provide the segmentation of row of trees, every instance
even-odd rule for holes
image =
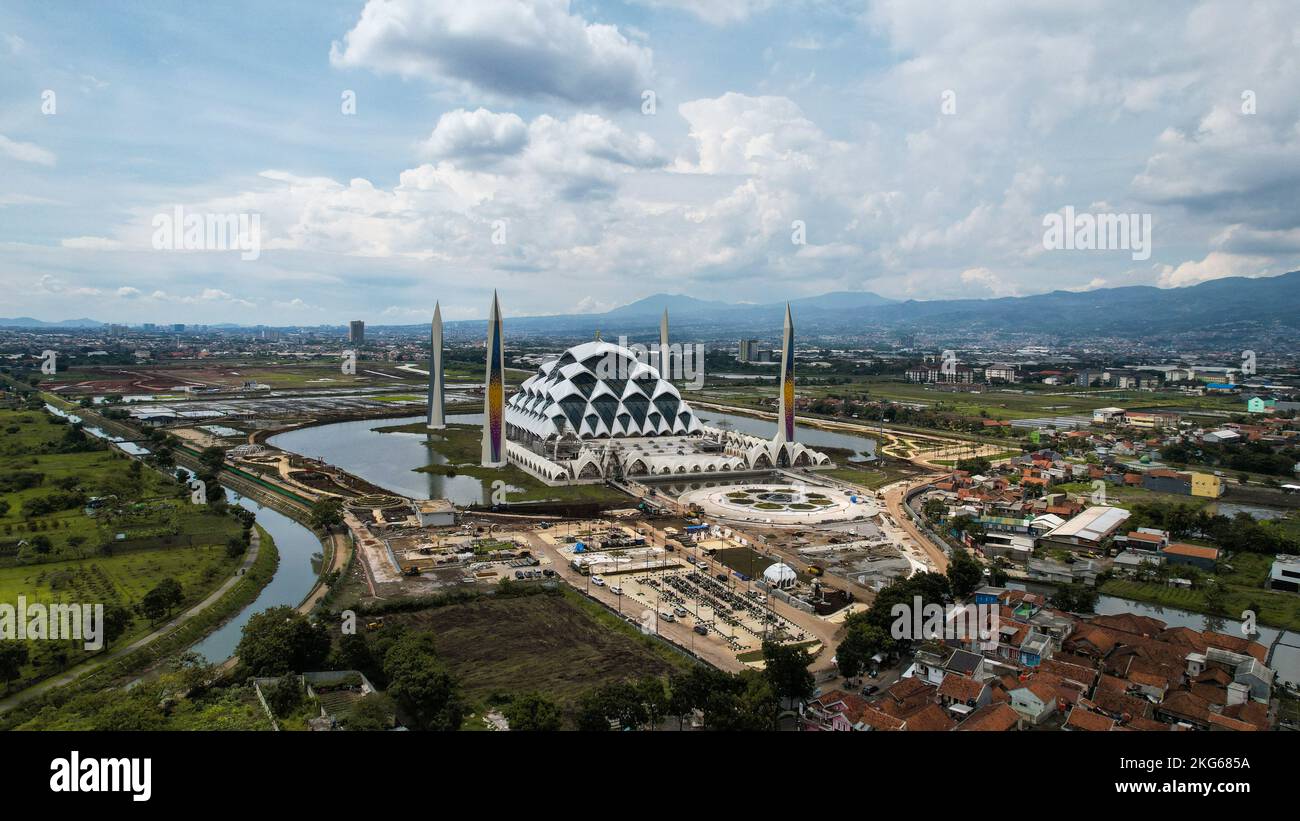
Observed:
[[[580,731],[656,728],[668,717],[676,717],[681,728],[687,715],[699,710],[705,730],[762,731],[777,729],[781,712],[812,697],[816,682],[808,668],[812,657],[798,645],[767,642],[763,648],[765,670],[728,673],[700,665],[665,680],[656,676],[647,676],[635,682],[614,682],[587,691],[576,703],[574,723]],[[514,702],[504,711],[513,729],[558,729],[558,710],[544,705],[545,699],[533,693],[516,706]],[[545,727],[536,717],[545,717]]]
[[[337,648],[333,648],[328,630],[322,623],[311,620],[289,607],[275,607],[254,615],[245,626],[236,651],[246,672],[256,676],[282,676],[323,669],[356,669],[363,673],[378,687],[385,690],[414,728],[424,730],[456,730],[461,726],[466,710],[460,695],[458,683],[437,655],[431,634],[409,630],[397,625],[386,626],[371,641],[362,634],[342,635]],[[382,710],[367,708],[366,727]]]

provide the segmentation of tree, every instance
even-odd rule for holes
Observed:
[[[0,678],[4,679],[7,693],[12,681],[20,677],[22,668],[29,661],[29,649],[26,643],[15,641],[0,641]]]
[[[304,694],[302,685],[299,675],[292,673],[288,673],[278,679],[263,690],[263,694],[272,713],[279,718],[285,718],[293,714],[302,705]]]
[[[862,613],[853,613],[845,619],[846,634],[836,651],[836,661],[841,675],[847,678],[855,678],[868,668],[873,656],[887,649],[890,643],[890,637],[878,627],[868,622]]]
[[[647,722],[648,714],[637,687],[624,681],[604,685],[589,691],[579,700],[576,722],[579,730],[590,731],[609,730],[611,722],[616,722],[621,728],[629,730],[638,728]]]
[[[183,593],[180,583],[171,578],[165,578],[146,594],[140,602],[139,611],[153,623],[165,616],[169,616],[175,607],[183,601]]]
[[[1081,583],[1071,583],[1059,587],[1051,598],[1050,602],[1053,606],[1068,612],[1081,613],[1089,613],[1094,611],[1099,594],[1095,589]]]
[[[330,664],[331,669],[358,670],[373,681],[383,681],[381,666],[365,636],[361,632],[341,635],[333,654]]]
[[[319,669],[330,651],[330,638],[326,628],[287,606],[278,606],[253,615],[243,629],[242,636],[236,650],[241,662],[256,676],[280,676],[290,672],[301,672]]]
[[[922,507],[922,512],[926,519],[931,522],[935,522],[942,518],[947,509],[941,498],[933,497],[926,500]]]
[[[704,709],[706,727],[716,731],[750,731],[759,732],[776,730],[781,709],[779,700],[769,678],[757,671],[746,670],[738,674],[725,677],[724,685],[711,692]]]
[[[951,593],[954,598],[964,601],[980,587],[983,581],[983,573],[981,564],[964,549],[955,549],[946,574],[949,581]]]
[[[766,640],[763,645],[762,650],[765,661],[764,673],[771,684],[774,692],[779,698],[802,703],[810,699],[815,689],[815,678],[808,668],[812,658],[805,648],[792,644],[782,644]]]
[[[512,731],[556,731],[562,728],[562,714],[560,708],[554,701],[542,694],[534,692],[515,697],[502,711],[507,720]]]
[[[647,674],[636,685],[637,694],[640,699],[645,712],[645,722],[652,727],[656,727],[668,713],[669,705],[669,699],[664,680],[657,676]]]
[[[417,729],[441,731],[458,730],[463,720],[465,710],[459,698],[458,685],[435,654],[432,634],[411,632],[398,639],[388,651],[384,663],[384,669],[389,681],[389,693],[413,719]]]
[[[311,505],[310,520],[313,527],[320,530],[325,530],[343,523],[342,501],[331,497],[318,500]]]
[[[220,471],[223,466],[225,458],[225,452],[223,448],[219,447],[207,447],[199,454],[199,461],[206,471],[214,476]]]
[[[347,731],[383,731],[393,728],[394,709],[392,701],[385,693],[372,692],[359,699],[343,719],[342,723]]]
[[[104,607],[102,625],[104,646],[105,650],[115,641],[126,633],[133,621],[133,617],[129,609],[119,604],[109,604]]]

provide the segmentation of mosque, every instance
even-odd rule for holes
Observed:
[[[482,455],[485,467],[511,463],[549,485],[598,482],[609,479],[684,476],[708,478],[783,468],[832,467],[830,457],[795,441],[793,327],[788,307],[784,326],[777,431],[772,439],[706,426],[666,376],[669,347],[666,311],[660,327],[660,348],[645,361],[633,349],[598,339],[576,345],[543,364],[509,398],[505,398],[502,324],[498,300],[494,293],[488,331]],[[429,407],[430,428],[442,424],[441,321],[435,314],[431,337]]]

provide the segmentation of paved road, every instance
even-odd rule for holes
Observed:
[[[119,659],[144,647],[190,621],[212,605],[239,582],[256,559],[260,548],[260,532],[254,528],[244,561],[235,573],[203,600],[155,630],[130,644],[100,655],[57,676],[40,682],[0,701],[0,713],[5,712],[53,689],[66,685]]]
[[[934,476],[917,481],[903,481],[881,488],[887,509],[896,522],[915,542],[926,554],[935,566],[937,572],[946,572],[949,561],[946,553],[917,528],[908,515],[903,500],[907,491],[916,486],[933,481]]]

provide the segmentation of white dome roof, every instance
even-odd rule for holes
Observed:
[[[542,438],[570,434],[579,438],[592,438],[689,434],[703,428],[693,411],[672,384],[661,378],[656,368],[638,360],[632,349],[597,340],[572,347],[555,360],[542,365],[506,403],[506,424]]]
[[[787,584],[796,580],[797,576],[796,572],[788,565],[781,562],[777,562],[766,569],[763,573],[764,580],[770,584],[779,585]]]

